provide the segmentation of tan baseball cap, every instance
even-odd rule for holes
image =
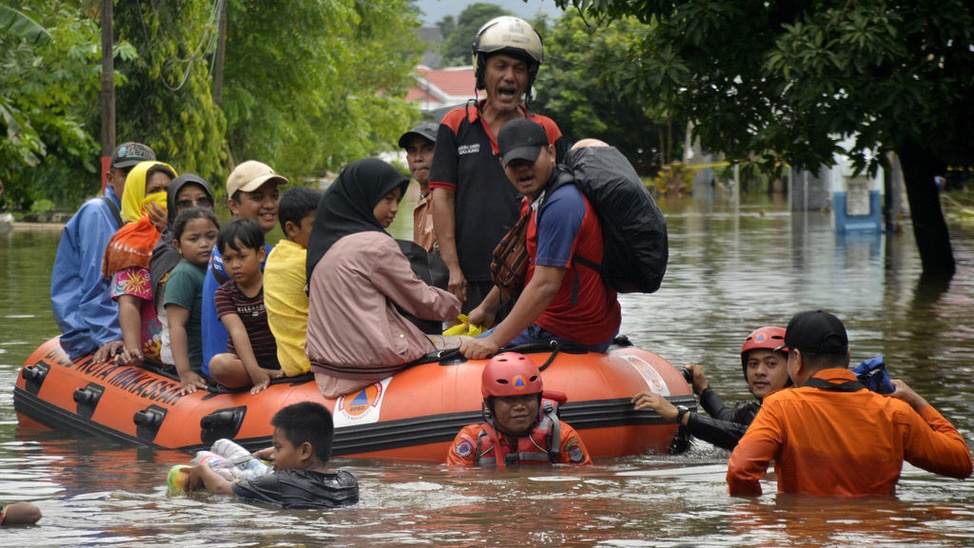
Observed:
[[[272,180],[280,184],[288,184],[290,180],[280,175],[276,174],[270,166],[258,161],[250,160],[237,165],[235,169],[231,172],[227,180],[226,188],[228,197],[232,197],[237,191],[248,192],[252,192],[257,190],[261,186],[267,182]]]

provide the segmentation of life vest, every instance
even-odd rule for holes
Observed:
[[[477,443],[477,450],[474,463],[482,467],[502,469],[515,469],[523,465],[529,466],[546,465],[560,461],[560,448],[561,444],[560,423],[557,414],[557,401],[543,398],[539,412],[539,419],[529,435],[518,437],[517,442],[517,451],[513,452],[508,444],[501,443],[494,427],[489,421],[482,424]]]

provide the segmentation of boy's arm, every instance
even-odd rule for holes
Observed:
[[[235,350],[254,386],[255,394],[268,386],[270,379],[268,372],[262,369],[257,361],[249,336],[243,323],[238,314],[232,312],[223,314],[220,318],[233,342]]]
[[[209,464],[203,463],[193,467],[190,471],[186,481],[185,488],[187,492],[191,491],[206,490],[213,494],[226,495],[232,495],[232,482],[224,478],[216,473]]]
[[[179,305],[170,303],[165,305],[170,331],[170,345],[174,363],[181,382],[181,393],[186,394],[195,392],[197,388],[205,388],[206,384],[201,377],[192,370],[189,358],[188,334],[186,328],[191,311]]]

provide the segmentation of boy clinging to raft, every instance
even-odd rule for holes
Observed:
[[[311,509],[330,508],[351,505],[358,502],[358,485],[355,476],[345,471],[329,472],[326,463],[330,459],[334,429],[332,415],[326,407],[315,402],[303,402],[287,406],[276,413],[270,422],[274,427],[272,448],[267,456],[273,463],[274,473],[233,483],[219,475],[206,463],[195,466],[190,472],[185,485],[186,491],[205,490],[215,494],[232,495],[246,502],[270,504],[287,509]]]

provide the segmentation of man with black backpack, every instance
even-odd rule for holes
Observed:
[[[469,314],[470,324],[491,325],[496,312],[506,299],[517,298],[516,304],[504,320],[479,338],[464,341],[460,352],[469,359],[482,359],[499,351],[502,346],[540,340],[558,340],[563,346],[604,353],[617,334],[621,321],[621,311],[616,290],[605,283],[599,269],[579,263],[599,266],[603,260],[603,238],[602,225],[590,202],[575,184],[563,184],[551,190],[558,177],[555,149],[542,126],[528,119],[517,119],[507,123],[497,136],[503,167],[510,182],[525,198],[522,204],[522,219],[497,249],[506,248],[508,252],[495,251],[494,277],[495,285],[483,302]],[[513,275],[498,276],[498,272],[513,272]]]

